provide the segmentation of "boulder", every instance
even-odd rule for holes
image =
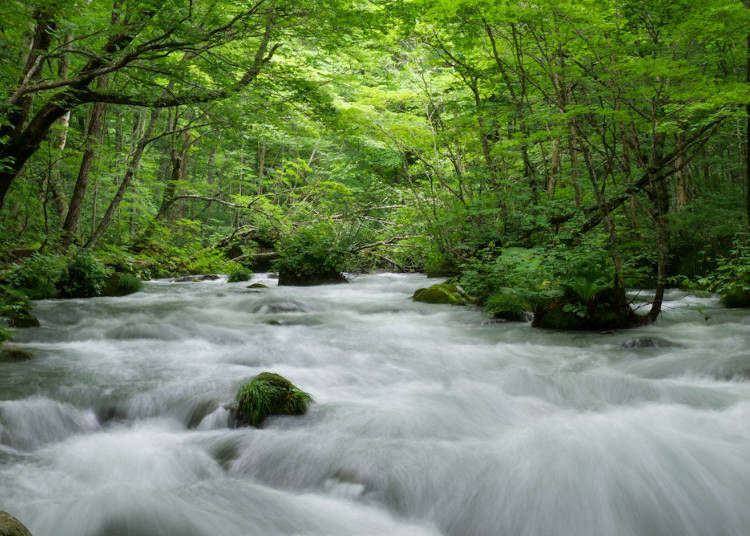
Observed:
[[[347,283],[346,277],[341,273],[333,270],[314,273],[301,273],[288,270],[279,270],[279,286],[308,286],[330,284]]]
[[[418,289],[412,297],[414,301],[435,304],[468,305],[472,301],[462,288],[458,285],[446,283],[441,283],[425,288]]]
[[[261,283],[256,282],[247,286],[248,289],[266,289],[270,288],[266,285]]]
[[[40,323],[38,319],[28,311],[12,311],[5,314],[10,328],[24,328],[39,327]]]
[[[29,352],[15,347],[4,347],[0,349],[0,361],[7,362],[17,362],[26,361],[32,359],[33,355]]]
[[[621,345],[624,348],[632,349],[649,348],[669,347],[674,345],[670,342],[663,339],[643,337],[645,338],[635,338],[624,341]]]
[[[220,276],[213,274],[208,274],[206,275],[189,275],[183,276],[173,279],[173,282],[182,283],[190,282],[211,281],[220,279]]]
[[[142,287],[142,283],[139,278],[131,274],[115,272],[108,277],[102,291],[102,296],[113,297],[119,297],[131,294],[139,291]]]
[[[6,512],[0,510],[0,536],[31,536],[30,531],[16,518]]]
[[[261,427],[265,419],[271,415],[301,415],[305,413],[312,400],[311,396],[294,385],[285,378],[277,374],[268,372],[262,372],[256,376],[249,382],[242,385],[237,394],[235,404],[229,407],[230,413],[230,426],[246,426]]]
[[[562,296],[541,304],[535,308],[532,326],[536,328],[578,331],[599,331],[631,328],[642,324],[643,320],[633,311],[628,302],[623,289],[611,288],[600,291],[586,301],[572,291],[568,291]]]
[[[721,301],[723,305],[729,308],[746,308],[750,307],[750,290],[735,286],[730,288],[721,294]]]

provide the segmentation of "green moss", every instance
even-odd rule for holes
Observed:
[[[312,399],[309,394],[301,390],[286,379],[276,373],[264,372],[254,377],[249,383],[243,384],[240,388],[236,398],[237,404],[237,419],[239,423],[256,427],[260,427],[265,419],[271,415],[301,415],[305,413]]]
[[[0,510],[0,536],[31,536],[30,531],[17,519],[6,512]]]
[[[33,355],[29,352],[13,347],[9,347],[0,349],[0,361],[12,362],[25,361],[32,359]]]
[[[247,281],[253,276],[252,272],[248,269],[244,267],[239,266],[233,270],[228,274],[228,282],[238,282]]]
[[[134,275],[125,273],[114,273],[108,277],[102,291],[103,296],[115,297],[129,295],[142,289],[142,283],[140,279]]]
[[[471,300],[459,286],[452,284],[443,283],[441,284],[436,284],[426,288],[418,289],[413,296],[414,301],[436,304],[467,305]]]

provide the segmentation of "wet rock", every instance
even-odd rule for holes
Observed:
[[[266,285],[261,283],[254,283],[252,284],[247,286],[248,289],[266,289],[270,288]]]
[[[252,313],[263,314],[276,314],[285,313],[308,312],[308,308],[304,303],[290,299],[270,299],[266,298],[262,302],[253,304],[251,311]]]
[[[311,396],[280,375],[268,372],[262,372],[256,376],[249,382],[242,385],[237,394],[235,404],[228,407],[230,414],[229,422],[231,427],[246,426],[260,427],[267,417],[273,415],[303,415],[312,401]]]
[[[220,276],[213,274],[208,274],[206,275],[189,275],[183,276],[173,279],[173,282],[182,283],[190,282],[211,281],[220,279]]]
[[[643,338],[637,338],[629,339],[622,343],[621,347],[630,349],[647,348],[669,347],[674,345],[667,340],[655,338]]]
[[[16,518],[6,512],[0,510],[0,536],[31,536],[30,531]]]
[[[300,273],[287,270],[280,270],[278,286],[308,286],[330,284],[346,283],[347,279],[342,273],[331,270],[314,273]]]
[[[531,326],[538,328],[577,331],[602,331],[631,328],[643,324],[642,320],[631,308],[626,298],[624,290],[612,288],[600,291],[586,301],[570,291],[564,295],[537,306],[534,311],[534,319]]]
[[[6,314],[9,327],[16,328],[24,328],[39,327],[40,325],[39,320],[32,314],[26,311],[12,311]]]
[[[732,287],[721,294],[721,301],[723,305],[729,308],[746,308],[750,307],[750,291],[741,287]]]
[[[7,362],[20,362],[29,360],[33,359],[33,355],[29,352],[15,347],[7,347],[0,349],[0,361]]]
[[[470,298],[460,286],[454,284],[442,283],[416,290],[412,298],[415,301],[434,304],[466,305],[472,302]]]

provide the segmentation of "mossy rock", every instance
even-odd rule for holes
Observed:
[[[588,300],[583,300],[574,293],[568,292],[563,296],[537,306],[534,311],[534,319],[531,326],[538,328],[572,331],[596,331],[632,328],[643,324],[643,318],[639,317],[632,309],[627,300],[623,289],[610,288],[600,291]]]
[[[265,419],[271,415],[301,415],[305,413],[312,400],[311,396],[278,374],[267,372],[262,372],[256,376],[248,383],[242,385],[237,394],[233,420],[236,425],[247,425],[255,427],[261,427]]]
[[[347,283],[346,277],[338,271],[330,270],[313,273],[305,272],[295,272],[291,270],[280,269],[279,274],[279,286],[308,286],[330,284]]]
[[[142,281],[136,276],[131,274],[115,272],[108,277],[102,291],[102,296],[113,297],[119,297],[128,295],[139,291],[142,287]]]
[[[36,317],[27,311],[13,311],[5,314],[10,328],[25,328],[40,327],[40,322]]]
[[[746,308],[750,307],[750,290],[734,287],[735,288],[730,288],[721,295],[721,301],[723,305],[729,308]]]
[[[270,288],[266,285],[261,283],[257,283],[257,282],[247,286],[248,289],[266,289]]]
[[[7,347],[3,348],[0,348],[0,361],[9,362],[16,362],[25,361],[33,359],[33,355],[29,352],[15,347]]]
[[[460,286],[454,284],[444,283],[436,284],[426,288],[418,289],[413,296],[413,301],[435,304],[468,305],[471,301],[470,298]]]
[[[30,531],[16,518],[6,512],[0,510],[0,536],[31,536]]]

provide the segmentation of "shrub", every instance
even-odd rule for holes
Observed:
[[[61,297],[72,298],[92,297],[100,295],[103,289],[108,272],[103,263],[86,250],[82,250],[69,260],[62,272],[61,276],[57,283],[57,288]]]
[[[229,272],[228,277],[228,282],[235,282],[248,281],[252,276],[252,272],[248,269],[242,266],[236,266]]]
[[[143,285],[141,280],[137,276],[127,273],[114,273],[107,278],[106,283],[102,291],[102,295],[107,296],[124,296],[140,291]]]
[[[215,249],[206,249],[198,252],[189,262],[186,267],[187,274],[202,274],[218,272],[226,272],[230,265],[223,252]]]
[[[297,228],[293,233],[282,240],[279,249],[280,258],[274,262],[274,267],[279,273],[279,284],[312,284],[341,281],[344,277],[340,274],[351,260],[351,247],[354,240],[353,236],[349,234],[337,234],[333,226],[326,223],[318,223]]]
[[[57,285],[65,266],[65,259],[59,256],[36,253],[21,265],[14,265],[14,269],[6,281],[9,287],[20,290],[31,299],[45,299],[57,297],[58,292]]]

